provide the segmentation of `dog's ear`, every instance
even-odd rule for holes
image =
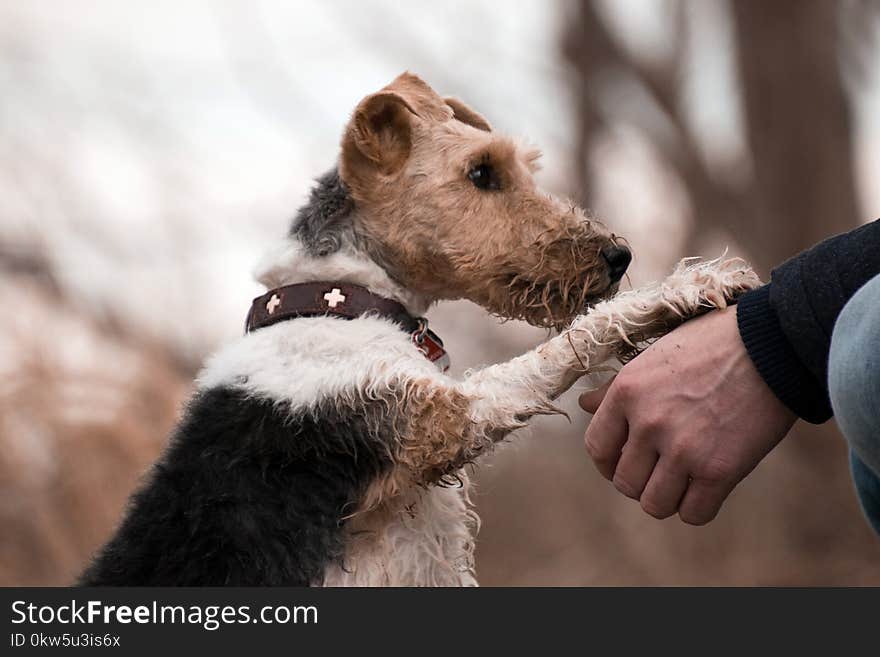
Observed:
[[[491,132],[492,128],[485,118],[460,100],[452,97],[448,97],[444,99],[446,103],[453,111],[454,119],[483,131]]]
[[[377,172],[386,176],[394,175],[402,168],[409,156],[412,145],[412,122],[415,117],[415,112],[408,102],[399,94],[383,90],[365,98],[357,107],[343,137],[340,167],[344,180],[351,183]]]

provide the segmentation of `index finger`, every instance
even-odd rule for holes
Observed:
[[[585,433],[585,446],[597,469],[606,479],[612,480],[624,445],[628,436],[628,424],[622,408],[613,393],[613,383],[611,394],[605,394],[603,401],[599,405]]]

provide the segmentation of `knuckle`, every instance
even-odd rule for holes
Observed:
[[[595,461],[599,461],[603,460],[602,455],[600,448],[593,439],[586,435],[584,443],[586,451],[591,458]]]
[[[615,472],[612,482],[615,488],[622,494],[632,499],[639,499],[640,495],[640,491],[622,476],[616,473]]]
[[[664,454],[664,457],[668,458],[672,464],[679,466],[683,465],[690,460],[691,447],[689,443],[682,441],[674,441],[669,446]]]
[[[585,447],[588,454],[593,461],[600,464],[605,464],[610,462],[613,458],[613,453],[606,447],[591,437],[587,436],[585,439]]]
[[[594,447],[589,430],[584,434],[584,445],[587,452],[592,456],[592,451]]]
[[[723,461],[712,459],[699,464],[695,471],[695,476],[711,484],[722,484],[731,481],[735,478],[735,474],[734,469],[731,464]]]
[[[645,439],[649,439],[657,434],[662,432],[666,421],[664,417],[660,415],[653,414],[645,416],[639,423],[640,435]]]
[[[628,376],[625,368],[616,378],[612,387],[614,397],[617,401],[624,402],[632,398],[636,395],[636,387],[637,383],[632,377]]]

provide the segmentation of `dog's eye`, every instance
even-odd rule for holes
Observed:
[[[468,173],[468,177],[476,188],[484,190],[495,190],[500,189],[500,183],[496,174],[492,166],[484,163],[474,166]]]

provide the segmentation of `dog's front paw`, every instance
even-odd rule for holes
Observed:
[[[744,293],[761,285],[760,279],[751,267],[741,258],[719,259],[695,263],[693,257],[681,261],[673,272],[661,285],[663,301],[670,304],[686,318],[713,309],[723,309]]]
[[[699,262],[693,257],[682,261],[668,277],[658,284],[620,293],[590,309],[588,313],[575,319],[566,338],[572,342],[581,339],[590,361],[595,361],[594,352],[603,350],[625,362],[637,354],[644,346],[666,334],[687,320],[714,309],[723,309],[745,292],[760,285],[761,281],[745,261],[738,259],[715,260]],[[586,360],[579,355],[579,360]]]

